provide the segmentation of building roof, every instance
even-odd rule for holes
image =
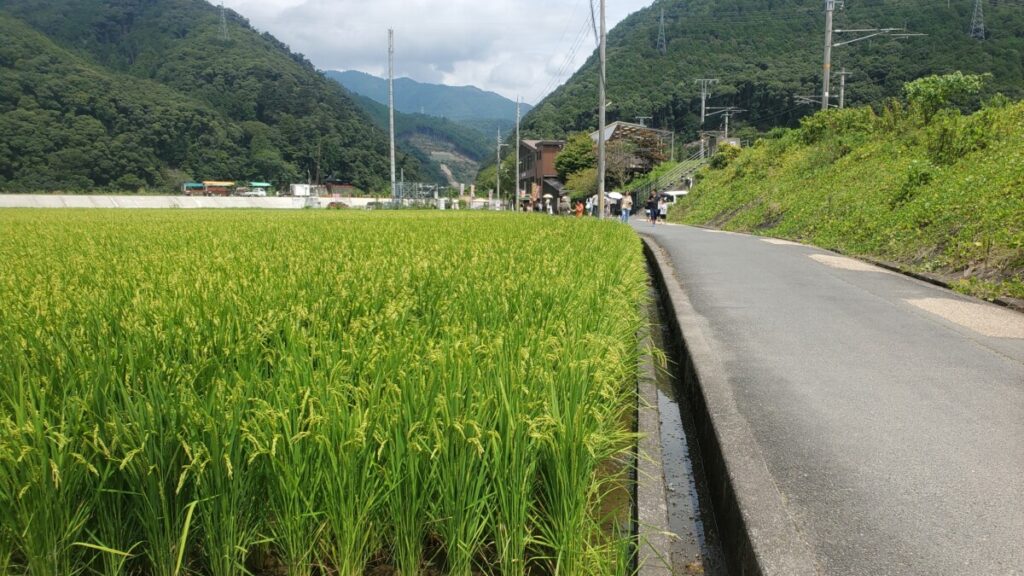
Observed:
[[[545,178],[543,182],[557,191],[560,192],[564,189],[564,184],[556,178]]]
[[[203,186],[223,187],[227,187],[234,186],[236,182],[230,181],[203,181]]]
[[[524,139],[520,141],[522,145],[532,150],[537,150],[539,146],[549,145],[560,146],[564,146],[565,141],[561,140],[530,140]]]
[[[638,124],[619,121],[608,124],[605,128],[605,142],[610,141],[614,138],[629,138],[638,136],[646,132],[651,135],[666,137],[672,134],[670,131],[660,130]],[[595,131],[590,134],[591,139],[597,143],[599,131]]]
[[[250,182],[250,187],[267,188],[271,187],[272,185],[271,183],[263,182]]]

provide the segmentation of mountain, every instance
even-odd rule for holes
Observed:
[[[0,131],[0,191],[170,189],[189,179],[271,180],[280,186],[294,180],[337,178],[368,190],[385,188],[389,176],[387,135],[373,124],[345,90],[319,73],[308,61],[268,34],[255,31],[240,15],[225,9],[226,28],[221,28],[221,10],[201,0],[0,0]],[[418,178],[419,161],[404,152],[398,158],[408,177]]]
[[[813,96],[821,93],[822,48],[824,41],[824,3],[819,0],[661,0],[627,17],[608,34],[608,119],[632,121],[641,116],[654,116],[650,126],[673,129],[691,136],[699,130],[700,90],[696,78],[719,78],[707,106],[736,106],[746,111],[733,118],[733,126],[747,126],[762,130],[777,126],[793,126],[799,118],[816,110],[815,106],[801,104],[795,96]],[[860,0],[835,13],[835,29],[905,27],[910,31],[928,35],[897,39],[880,36],[833,49],[833,69],[847,71],[846,104],[867,104],[900,94],[904,82],[926,75],[956,71],[992,74],[991,89],[1015,98],[1024,95],[1024,12],[1019,1],[997,0],[985,1],[986,38],[979,41],[968,36],[974,4],[964,0],[948,3],[917,0]],[[524,133],[536,137],[558,137],[570,132],[597,127],[597,57],[593,54],[583,67],[524,118]],[[663,55],[657,48],[662,9],[667,49]],[[707,129],[718,129],[722,116],[713,116],[704,124]],[[834,42],[857,39],[856,33],[837,33]],[[831,93],[838,94],[838,77]],[[739,135],[753,135],[749,128]]]
[[[417,82],[408,78],[399,78],[394,80],[395,109],[407,113],[418,113],[450,119],[477,129],[490,137],[500,127],[507,131],[515,125],[516,103],[493,92],[484,91],[472,86],[450,86]],[[325,74],[355,93],[366,96],[379,103],[387,105],[388,101],[387,80],[358,71],[329,71]],[[532,108],[523,102],[520,113],[525,114]]]
[[[494,143],[479,132],[448,119],[420,114],[408,114],[395,111],[396,140],[420,161],[422,175],[429,180],[451,184],[474,182],[480,162],[494,154]],[[353,99],[383,131],[389,128],[388,107],[365,96],[353,94]]]

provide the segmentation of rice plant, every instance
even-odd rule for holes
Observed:
[[[629,570],[630,537],[604,521],[613,488],[622,486],[632,435],[627,415],[635,403],[636,339],[646,279],[638,240],[625,226],[597,221],[493,214],[406,214],[206,212],[0,211],[0,495],[0,573],[16,576],[63,574],[166,576],[302,576],[371,574],[620,575]]]

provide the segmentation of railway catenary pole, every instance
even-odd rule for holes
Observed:
[[[840,79],[839,104],[839,109],[843,109],[845,104],[845,90],[847,73],[845,67],[841,68]]]
[[[519,208],[521,179],[520,156],[520,100],[517,95],[516,108],[516,135],[515,140],[516,154],[515,171],[516,171],[514,199],[513,200],[513,210],[518,212]]]
[[[501,201],[500,188],[500,176],[501,158],[500,154],[502,146],[508,146],[501,142],[501,131],[499,127],[497,131],[496,150],[496,177],[495,200],[499,205]]]
[[[392,198],[397,199],[395,147],[394,95],[393,84],[394,73],[393,60],[394,53],[393,29],[388,29],[388,72],[389,125],[390,145],[390,179]]]
[[[829,96],[831,69],[831,52],[833,45],[832,34],[833,36],[833,17],[835,6],[835,0],[826,0],[826,13],[823,76],[822,99],[822,110],[827,110],[829,106]]]
[[[606,122],[606,6],[605,0],[600,1],[600,36],[599,41],[600,67],[598,85],[599,83],[599,115],[598,138],[598,205],[599,219],[604,219],[605,205],[606,146],[605,138]]]
[[[701,78],[694,81],[701,85],[701,113],[700,128],[701,158],[704,158],[705,154],[705,138],[703,128],[706,116],[706,102],[710,92],[710,86],[718,82],[718,78]]]

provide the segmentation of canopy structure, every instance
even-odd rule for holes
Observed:
[[[203,181],[202,184],[207,187],[230,187],[235,185],[235,181]]]
[[[262,182],[250,182],[249,186],[253,188],[268,188],[272,187],[272,183]]]

